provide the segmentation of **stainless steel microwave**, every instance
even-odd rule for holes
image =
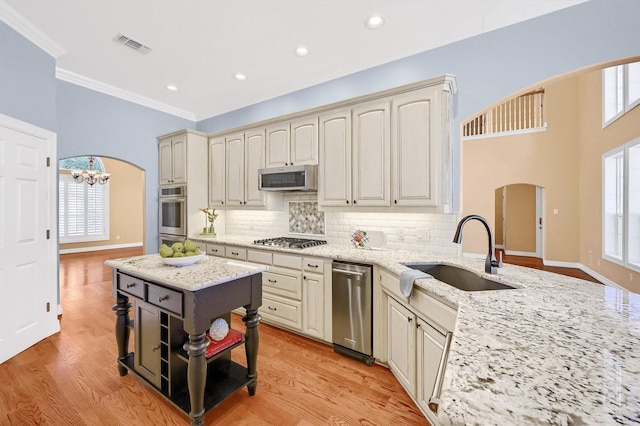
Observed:
[[[303,165],[295,166],[290,166],[260,169],[259,172],[259,189],[266,191],[317,191],[317,184],[318,180],[317,169],[317,165]]]

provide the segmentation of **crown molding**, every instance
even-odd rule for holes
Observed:
[[[104,83],[80,75],[60,68],[56,68],[56,78],[60,80],[64,81],[121,99],[176,116],[195,122],[196,122],[196,117],[194,113],[171,106]]]
[[[17,32],[56,59],[68,53],[64,48],[54,41],[21,15],[18,12],[3,1],[0,1],[0,19]]]

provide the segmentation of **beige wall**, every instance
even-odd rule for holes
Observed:
[[[601,73],[597,71],[584,74],[578,78],[581,98],[579,105],[580,113],[579,117],[580,159],[579,179],[581,183],[579,190],[581,211],[579,227],[580,231],[579,259],[582,264],[624,287],[636,292],[640,292],[640,274],[606,260],[602,259],[602,179],[601,168],[602,154],[640,136],[640,107],[635,108],[613,123],[603,129],[601,123],[601,106],[602,101],[601,82]]]
[[[145,219],[144,172],[140,169],[126,162],[104,157],[100,157],[107,171],[112,174],[109,182],[110,240],[83,243],[61,244],[59,250],[141,243],[144,244],[145,238]],[[60,171],[67,174],[69,171]]]
[[[493,223],[495,217],[494,196],[496,188],[512,184],[528,184],[545,188],[545,210],[546,224],[544,244],[545,259],[567,262],[579,262],[578,191],[578,99],[579,83],[576,78],[570,78],[545,86],[545,106],[547,131],[466,141],[462,142],[461,168],[462,214],[481,214]],[[486,239],[482,226],[476,226],[465,232],[464,253],[486,253]],[[558,209],[558,214],[553,214],[554,209]]]
[[[536,187],[532,185],[522,184],[515,184],[506,186],[506,216],[505,249],[507,252],[536,253]]]
[[[545,114],[549,129],[545,132],[463,141],[461,157],[462,214],[480,214],[493,222],[495,218],[495,189],[510,184],[527,183],[545,188],[544,260],[581,264],[614,282],[635,292],[640,292],[640,274],[602,259],[601,190],[601,159],[603,153],[640,136],[640,108],[636,108],[605,129],[601,126],[601,70],[581,72],[536,85],[545,87]],[[486,236],[480,225],[465,231],[464,252],[484,254],[486,250]]]

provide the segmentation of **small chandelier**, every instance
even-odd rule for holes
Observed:
[[[98,171],[93,169],[94,157],[90,156],[89,159],[89,170],[71,170],[71,175],[74,179],[76,183],[80,183],[85,182],[89,185],[92,186],[97,183],[104,185],[109,179],[111,174],[103,172],[102,173]]]

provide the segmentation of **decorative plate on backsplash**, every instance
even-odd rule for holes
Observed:
[[[382,249],[386,244],[386,235],[381,231],[377,231],[357,230],[352,233],[351,237],[351,241],[356,248],[369,249],[375,250],[378,249]]]

